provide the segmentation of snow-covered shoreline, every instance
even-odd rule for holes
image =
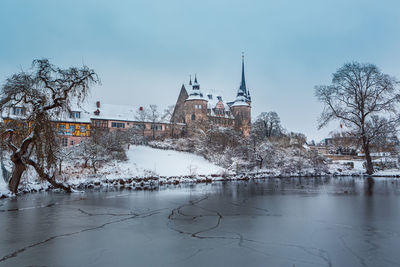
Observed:
[[[305,168],[298,172],[286,173],[276,169],[265,169],[243,172],[238,174],[216,165],[200,156],[190,153],[164,149],[158,149],[145,146],[132,146],[127,152],[128,160],[121,162],[112,162],[99,167],[96,174],[93,173],[93,169],[85,168],[75,162],[66,163],[63,169],[63,179],[65,184],[70,186],[75,190],[81,190],[97,188],[121,188],[136,189],[140,190],[145,189],[152,189],[165,184],[196,183],[208,183],[220,181],[231,181],[274,178],[305,177],[329,177],[352,176],[366,176],[362,168],[362,164],[354,164],[356,168],[350,168],[338,162],[329,165],[329,169],[317,171],[311,168]],[[20,193],[25,193],[43,191],[54,190],[49,183],[39,180],[33,170],[28,170],[20,185]],[[393,170],[378,171],[371,177],[400,177],[400,170],[394,168]],[[12,196],[5,181],[0,178],[0,198],[8,197]]]
[[[400,173],[375,174],[371,176],[364,174],[347,174],[337,174],[304,175],[306,174],[297,175],[293,174],[289,175],[276,175],[264,172],[250,173],[235,175],[220,176],[218,175],[200,175],[196,176],[146,177],[114,178],[105,178],[93,177],[89,179],[74,179],[65,183],[75,189],[72,191],[81,192],[82,190],[103,189],[112,189],[153,190],[164,185],[193,184],[200,183],[207,183],[233,181],[246,181],[266,179],[277,178],[275,179],[300,178],[323,178],[325,177],[336,178],[348,176],[359,177],[386,178],[400,178]],[[53,188],[49,183],[36,181],[28,184],[22,184],[18,195],[28,193],[50,191],[60,191],[62,190]],[[3,198],[14,197],[8,190],[8,189],[0,191],[0,198]]]

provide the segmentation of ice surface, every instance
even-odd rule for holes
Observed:
[[[399,220],[400,180],[395,178],[377,178],[372,181],[366,178],[339,177],[335,178],[271,178],[261,181],[219,183],[190,185],[166,186],[156,191],[119,190],[106,192],[96,191],[79,194],[63,194],[48,192],[25,195],[16,199],[0,199],[0,266],[193,266],[291,266],[398,266],[400,262],[398,247],[400,240]]]

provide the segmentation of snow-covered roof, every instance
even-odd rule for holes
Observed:
[[[90,112],[83,110],[80,108],[75,107],[75,108],[70,111],[72,112],[65,112],[59,116],[58,121],[68,122],[83,123],[90,123]],[[71,113],[75,113],[73,112],[79,112],[79,117],[73,116]]]
[[[141,120],[137,117],[140,106],[123,105],[119,105],[104,103],[100,100],[100,108],[97,108],[97,102],[91,99],[80,105],[73,104],[71,109],[72,115],[70,112],[66,111],[61,114],[57,116],[57,121],[67,122],[86,123],[91,123],[91,119],[115,120],[122,121],[137,121]],[[22,114],[18,115],[13,114],[13,110],[10,108],[6,108],[2,110],[1,119],[6,118],[20,120],[26,119],[26,116]],[[159,119],[158,123],[169,123],[170,118],[167,116]],[[99,110],[98,116],[95,111]],[[144,120],[149,122],[149,120]],[[74,113],[77,112],[78,114]]]
[[[70,112],[66,111],[62,112],[61,114],[57,115],[57,121],[69,122],[86,123],[90,123],[90,113],[83,110],[75,105],[74,105],[71,111],[74,112],[79,112],[79,116],[71,116]],[[7,107],[9,108],[4,108],[1,115],[2,119],[6,119],[6,118],[14,120],[22,120],[27,119],[27,115],[23,114],[14,114],[14,113],[11,107]],[[26,111],[27,114],[30,111]]]
[[[140,106],[126,105],[120,105],[105,103],[100,100],[100,108],[97,107],[97,101],[89,101],[82,109],[85,113],[88,112],[89,116],[89,120],[92,119],[113,120],[120,121],[143,121],[138,117],[140,109]],[[158,123],[169,123],[169,117],[162,118],[160,116]],[[146,122],[150,122],[151,120],[145,119]],[[99,113],[95,113],[98,109]],[[158,111],[161,113],[161,110]]]
[[[187,99],[188,100],[206,100],[206,98],[201,89],[200,90],[200,85],[197,81],[197,79],[195,79],[195,81],[192,85],[188,84],[184,84],[185,87],[189,96]]]
[[[249,106],[249,103],[248,105],[246,97],[242,95],[238,95],[235,100],[233,104],[232,103],[231,107],[236,106]]]
[[[140,108],[127,105],[119,105],[104,103],[100,102],[100,107],[98,108],[97,109],[96,102],[93,102],[91,108],[91,116],[89,116],[93,119],[115,120],[132,121],[136,121],[137,111]],[[100,110],[99,111],[98,115],[94,115],[96,110]]]
[[[205,96],[206,100],[208,101],[207,106],[209,111],[208,114],[210,116],[215,116],[229,118],[234,118],[232,114],[229,106],[223,99],[221,95],[222,94],[217,94],[209,92]],[[219,115],[215,114],[214,109],[221,103],[224,110],[224,116]]]
[[[187,100],[206,100],[203,95],[204,94],[189,94],[189,98],[188,96]]]
[[[21,120],[26,119],[26,116],[21,114],[22,115],[16,115],[12,113],[12,108],[8,107],[7,107],[2,110],[2,112],[1,117],[5,119],[6,118],[10,119]]]
[[[199,90],[188,89],[190,90],[188,90],[189,98],[188,96],[187,100],[207,100],[204,97],[203,93]]]

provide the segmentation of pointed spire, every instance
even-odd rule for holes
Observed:
[[[246,87],[244,69],[244,54],[242,51],[242,74],[240,86],[237,93],[237,96],[232,106],[249,106],[249,98],[248,93]]]
[[[190,76],[190,80],[189,85],[192,85],[191,74]]]
[[[247,95],[246,85],[245,80],[244,65],[244,52],[242,52],[242,72],[241,81],[240,88],[243,92],[244,95]]]
[[[197,79],[197,75],[196,73],[194,79],[193,84],[191,83],[190,84],[192,87],[189,93],[189,100],[195,100],[193,99],[200,100],[204,100],[202,92],[200,90],[200,84],[199,84]],[[191,81],[191,79],[189,80]]]
[[[199,90],[200,88],[200,86],[197,80],[197,76],[195,73],[195,77],[193,85],[193,90]]]

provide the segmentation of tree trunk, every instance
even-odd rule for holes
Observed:
[[[53,186],[56,188],[62,189],[68,193],[71,193],[72,191],[70,187],[69,186],[65,186],[64,184],[56,182],[57,181],[53,180],[55,179],[50,177],[46,174],[42,177],[47,181]]]
[[[372,175],[374,171],[372,161],[371,154],[370,156],[369,141],[368,143],[365,137],[364,137],[362,141],[363,141],[363,146],[366,162],[366,171],[368,175]]]
[[[69,193],[73,192],[72,191],[70,187],[56,181],[54,174],[51,178],[50,176],[44,169],[40,167],[37,163],[30,159],[28,159],[26,163],[33,167],[34,167],[39,176],[43,179],[47,181],[53,186],[56,188],[62,189]]]
[[[26,165],[19,159],[15,160],[17,161],[12,161],[14,162],[14,166],[11,178],[9,181],[9,188],[12,193],[16,194],[18,190],[18,188],[20,181],[21,177],[23,173],[26,169]]]
[[[96,161],[94,161],[93,160],[92,165],[95,175],[97,172],[96,165]]]
[[[13,153],[10,158],[14,165],[13,172],[10,180],[9,181],[9,188],[11,192],[15,194],[17,193],[21,177],[23,173],[26,169],[26,165],[22,160],[23,155],[25,154],[28,148],[32,141],[32,136],[26,138],[22,143],[19,150],[17,149],[15,145],[12,144],[12,140],[13,132],[12,130],[10,133],[9,131],[9,136],[7,139],[7,144],[9,147],[13,152]]]
[[[62,160],[60,160],[59,165],[59,175],[63,174],[62,173]]]

